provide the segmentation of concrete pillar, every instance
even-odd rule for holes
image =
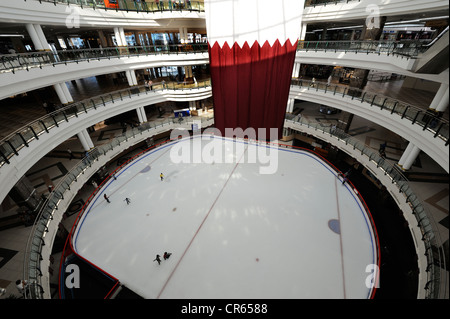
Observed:
[[[292,113],[293,111],[295,99],[288,99],[287,107],[286,112],[288,113]]]
[[[143,122],[147,122],[148,121],[145,110],[145,107],[141,107],[140,110],[141,108],[141,113]]]
[[[432,102],[431,101],[430,109],[433,109],[438,112],[443,112],[447,109],[449,102],[449,85],[444,83],[442,83]]]
[[[407,170],[411,168],[412,165],[416,159],[419,154],[421,150],[416,146],[415,146],[411,149],[410,153],[407,158],[402,167],[404,169],[402,170]]]
[[[299,40],[302,41],[304,41],[306,36],[307,24],[305,23],[302,24],[301,32]]]
[[[41,42],[33,25],[34,24],[28,23],[30,24],[26,24],[26,28],[28,33],[30,36],[34,46],[35,46],[35,49],[39,51],[44,51],[44,47],[43,47]]]
[[[122,41],[121,35],[119,31],[119,28],[115,27],[114,29],[114,33],[117,45],[120,46],[124,46],[124,45]]]
[[[82,132],[85,138],[90,149],[94,148],[95,147],[90,136],[88,131],[85,128]]]
[[[127,43],[123,27],[120,27],[118,28],[122,43],[123,46],[127,46]]]
[[[140,108],[137,108],[136,111],[138,118],[139,123],[142,124],[144,122],[142,117],[141,110]]]
[[[60,82],[60,85],[66,98],[68,102],[69,103],[73,103],[74,101],[68,89],[67,84],[66,82],[62,82],[61,84]]]
[[[39,38],[42,45],[45,51],[51,51],[50,48],[50,47],[40,25],[36,24],[33,25]]]
[[[90,149],[85,137],[83,133],[83,131],[82,131],[78,133],[77,136],[81,143],[83,147],[83,148],[85,151],[89,151]]]
[[[64,93],[63,89],[60,83],[56,83],[58,84],[54,84],[53,86],[60,100],[60,101],[63,105],[68,104],[68,101],[65,94]]]
[[[125,73],[125,75],[127,79],[129,86],[133,86],[134,85],[133,82],[131,75],[129,70],[126,70]]]
[[[398,163],[398,167],[399,165],[403,170],[407,170],[410,169],[415,160],[419,154],[420,153],[420,149],[418,147],[411,143],[409,143],[406,149],[402,155]]]
[[[130,75],[133,85],[137,86],[138,84],[136,76],[135,70],[129,70],[128,73],[129,71]]]

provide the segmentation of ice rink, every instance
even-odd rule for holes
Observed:
[[[145,298],[252,298],[369,298],[372,290],[366,282],[371,273],[366,271],[366,266],[377,263],[377,239],[366,210],[350,186],[337,179],[335,170],[323,160],[309,152],[273,146],[268,147],[231,139],[218,137],[204,138],[199,137],[183,139],[163,145],[146,153],[123,168],[101,188],[86,210],[73,234],[72,245],[76,253],[117,278],[124,285]],[[269,165],[252,161],[257,151],[272,152],[272,161],[276,160],[276,170],[270,174],[261,174],[260,167]],[[213,162],[195,159],[196,149],[210,154],[211,146],[223,147],[222,162],[218,156]],[[191,150],[191,163],[179,162],[182,150]],[[162,258],[164,251],[173,253],[167,261]],[[161,255],[161,264],[154,261],[156,254]],[[104,193],[109,196],[111,203],[105,202]],[[164,181],[160,180],[160,173],[164,173]],[[124,198],[129,198],[132,202],[128,205]]]

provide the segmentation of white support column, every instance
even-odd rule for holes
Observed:
[[[133,82],[130,71],[128,70],[126,70],[125,73],[129,86],[133,86]]]
[[[135,72],[135,70],[129,70],[130,75],[133,85],[136,85],[137,87],[138,84]]]
[[[67,87],[67,83],[66,82],[62,82],[61,84],[60,82],[60,85],[68,102],[69,103],[73,103],[74,101]]]
[[[88,144],[82,131],[78,133],[77,136],[80,141],[82,145],[84,150],[86,151],[90,151],[88,150],[90,149]]]
[[[142,117],[141,110],[140,108],[136,108],[136,111],[138,118],[139,123],[142,124],[144,122]]]
[[[65,95],[60,83],[57,83],[53,85],[53,86],[60,100],[60,101],[63,105],[68,104],[68,101]]]
[[[443,112],[448,108],[449,104],[449,87],[450,86],[446,85],[446,89],[437,106],[435,110],[435,111],[439,112]]]
[[[33,25],[39,38],[42,45],[45,51],[51,51],[50,48],[50,47],[44,33],[43,32],[41,26],[37,24],[35,24]]]
[[[449,85],[444,83],[441,83],[440,87],[432,101],[430,105],[430,109],[437,109],[437,107],[441,101],[444,96],[446,91],[448,92]]]
[[[414,146],[411,151],[408,157],[402,167],[404,169],[402,170],[407,170],[411,168],[412,165],[416,159],[419,154],[421,150],[416,146]]]
[[[145,107],[141,107],[140,110],[141,108],[141,113],[143,122],[147,122],[148,121],[145,110]]]
[[[122,40],[119,30],[119,28],[115,27],[114,29],[114,33],[117,45],[120,46],[124,46],[123,42],[122,44]]]
[[[120,27],[118,28],[122,43],[123,46],[127,46],[127,43],[123,27]]]
[[[305,23],[302,24],[301,32],[299,40],[302,41],[304,41],[306,36],[307,24]]]
[[[398,163],[398,164],[403,170],[407,170],[410,169],[415,160],[419,154],[421,150],[416,146],[410,142],[401,157]]]
[[[35,46],[35,49],[39,51],[44,51],[44,47],[42,45],[38,35],[33,25],[34,24],[28,23],[30,24],[26,24],[26,28],[28,33],[30,36],[34,46]]]
[[[88,131],[85,128],[82,132],[85,138],[90,149],[94,148],[95,147],[90,136]]]

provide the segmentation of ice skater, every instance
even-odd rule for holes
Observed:
[[[163,181],[164,177],[163,173],[160,174],[161,181]]]
[[[107,202],[110,203],[110,201],[107,195],[105,194],[104,193],[104,197]]]
[[[168,258],[170,257],[172,253],[170,253],[164,252],[163,259],[164,257],[164,260],[170,259]]]
[[[129,198],[125,198],[125,200],[128,206],[131,202],[131,200]]]
[[[157,254],[155,260],[154,258],[153,262],[155,261],[159,262],[158,263],[159,266],[161,262],[160,255]]]

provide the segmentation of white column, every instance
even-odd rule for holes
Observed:
[[[39,38],[42,45],[45,51],[50,51],[50,47],[46,38],[44,34],[40,25],[36,24],[33,25]]]
[[[57,83],[53,85],[54,88],[62,104],[68,104],[68,101],[65,95],[60,83]]]
[[[120,27],[118,28],[122,43],[123,46],[127,46],[127,43],[123,27]]]
[[[444,112],[447,108],[449,104],[449,87],[450,86],[446,85],[446,89],[440,101],[435,110],[435,111],[440,112]]]
[[[129,86],[133,86],[133,81],[129,70],[126,70],[125,73]]]
[[[95,147],[94,146],[94,145],[90,136],[87,130],[85,128],[82,132],[85,138],[90,149]]]
[[[134,70],[129,70],[130,75],[133,85],[138,85],[136,75]]]
[[[287,107],[286,111],[287,113],[291,113],[293,112],[294,104],[295,100],[291,98],[292,99],[288,99]]]
[[[116,40],[118,46],[124,46],[123,42],[122,44],[122,40],[119,30],[119,28],[115,27],[114,29],[114,33]]]
[[[66,82],[62,82],[61,84],[60,82],[60,85],[68,102],[69,103],[75,102],[74,101],[67,87],[67,83]]]
[[[86,151],[90,151],[88,150],[90,149],[83,133],[84,132],[79,132],[77,135],[82,145],[84,150]]]
[[[141,113],[143,122],[147,122],[148,121],[145,110],[145,107],[141,107],[140,110],[141,108]]]
[[[302,41],[304,41],[306,36],[307,24],[305,23],[302,24],[301,32],[299,40]]]
[[[137,108],[136,111],[138,118],[139,123],[142,124],[144,122],[142,117],[141,110],[140,108]]]
[[[411,151],[408,157],[402,167],[404,169],[402,170],[407,170],[411,168],[412,165],[416,159],[419,154],[421,150],[416,146],[414,146]]]
[[[449,85],[444,83],[441,83],[440,87],[432,101],[430,105],[430,109],[437,109],[437,107],[441,101],[447,90],[447,95],[448,93]]]
[[[43,47],[36,31],[34,27],[31,23],[25,25],[28,33],[29,34],[34,45],[37,51],[42,51],[44,50],[44,47]]]

